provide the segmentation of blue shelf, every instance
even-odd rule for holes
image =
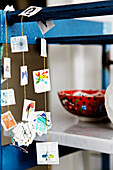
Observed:
[[[36,15],[30,18],[24,17],[24,22],[23,26],[24,30],[24,35],[27,35],[29,44],[36,44],[38,40],[43,37],[37,25],[37,21],[54,20],[55,26],[48,33],[44,34],[48,44],[52,44],[56,43],[63,44],[99,44],[104,45],[103,52],[103,62],[107,57],[107,62],[109,59],[109,48],[104,44],[113,44],[113,35],[103,35],[104,25],[105,23],[99,22],[83,21],[79,21],[73,18],[87,17],[98,16],[109,15],[113,14],[113,1],[102,1],[100,2],[86,3],[82,4],[70,5],[51,7],[45,7]],[[16,168],[21,169],[26,169],[36,165],[36,147],[34,142],[29,148],[29,153],[30,154],[26,155],[15,148],[13,148],[9,145],[1,147],[0,152],[1,159],[0,160],[0,166],[2,163],[2,168],[0,167],[0,169],[4,170],[8,170],[12,169],[17,170]],[[7,11],[8,29],[8,43],[10,43],[10,37],[22,35],[20,30],[21,26],[20,22],[22,18],[17,15],[24,10],[18,10],[20,11],[8,12]],[[5,21],[4,12],[0,10],[0,43],[6,43],[5,36]],[[109,82],[109,72],[108,65],[103,65],[103,79],[102,83],[105,89]],[[110,24],[106,22],[107,26],[106,33],[110,33]],[[105,78],[107,74],[107,80]],[[108,156],[107,154],[107,158],[109,158]],[[1,127],[0,130],[1,133]]]

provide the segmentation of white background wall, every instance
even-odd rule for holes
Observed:
[[[49,45],[49,51],[48,55],[49,63],[49,67],[51,71],[52,90],[49,94],[49,109],[52,113],[53,114],[59,116],[67,114],[67,116],[71,116],[64,109],[61,105],[58,98],[57,93],[58,91],[72,89],[100,89],[101,87],[101,80],[102,54],[102,50],[101,46],[84,46],[78,45],[74,46],[66,45]],[[85,170],[84,163],[84,153],[80,152],[78,153],[72,154],[63,158],[60,159],[60,165],[58,166],[52,166],[52,170]],[[60,0],[48,0],[48,6],[62,5],[67,4],[89,2],[93,2],[93,0]],[[94,153],[92,157],[90,157],[91,170],[100,170],[101,161],[100,158],[99,154],[95,153]],[[113,17],[111,16],[108,16],[104,17],[99,17],[83,18],[87,20],[110,22],[112,23],[112,33],[113,31]],[[113,83],[113,68],[111,68],[111,80]],[[113,58],[113,49],[111,46],[111,58]],[[112,164],[111,166],[111,170],[113,169]]]

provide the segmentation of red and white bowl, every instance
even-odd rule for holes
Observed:
[[[86,118],[101,118],[106,116],[105,104],[104,94],[105,96],[105,90],[65,90],[67,91],[62,91],[58,92],[58,95],[61,102],[64,108],[71,113],[77,116],[83,117]]]

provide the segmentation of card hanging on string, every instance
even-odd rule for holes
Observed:
[[[42,114],[37,117],[36,126],[36,131],[39,136],[43,136],[41,135],[46,134],[48,133],[46,132],[50,130],[52,126],[51,121],[50,112],[46,112],[46,116],[44,111],[43,114]]]
[[[14,91],[13,89],[8,89],[6,90],[1,90],[1,106],[14,105],[16,104],[15,100],[15,96]]]
[[[30,17],[38,13],[42,8],[42,7],[31,6],[29,7],[19,14],[18,16],[23,16]]]
[[[43,69],[45,70],[33,71],[34,86],[35,92],[36,93],[40,93],[48,91],[52,90],[51,89],[50,82],[49,69]]]
[[[35,111],[35,101],[26,99],[24,99],[23,111],[22,118],[23,121],[28,121],[29,115],[33,112]]]
[[[25,123],[21,122],[22,123],[18,123],[18,125],[14,128],[12,132],[14,133],[14,139],[18,144],[20,146],[24,145],[25,146],[29,146],[33,141],[36,136],[35,128],[34,124],[30,123],[32,122]]]
[[[40,165],[48,165],[59,164],[59,159],[58,146],[58,142],[45,142],[41,143],[36,143],[37,157],[37,164]]]
[[[50,130],[52,126],[51,119],[51,113],[50,112],[46,112],[46,115],[44,111],[35,111],[37,112],[32,112],[29,117],[29,120],[27,121],[32,122],[35,124],[36,129],[36,133],[40,136],[44,135],[42,134],[47,134],[47,130]]]
[[[52,20],[50,21],[38,21],[37,23],[39,28],[43,35],[55,26]]]
[[[23,128],[24,124],[23,122],[19,123],[17,125],[12,131],[14,133],[14,137],[13,137],[16,142],[18,142],[19,147],[20,146],[24,145],[24,141],[26,140],[25,136],[23,136],[24,132],[24,126]],[[24,138],[25,138],[25,139],[24,140]]]
[[[23,86],[28,84],[28,77],[27,66],[22,66],[20,67],[21,73],[21,80],[20,85]]]
[[[19,36],[15,37],[12,37],[10,38],[11,42],[11,51],[12,53],[23,52],[27,52],[28,50],[27,36]]]
[[[33,112],[29,115],[28,120],[30,122],[35,122],[36,124],[37,117],[43,114],[45,112],[43,111],[35,111]]]
[[[41,56],[43,57],[47,57],[46,46],[46,40],[43,38],[41,38]]]
[[[16,126],[16,122],[11,112],[9,111],[5,112],[7,113],[1,114],[1,123],[5,131],[6,131],[10,130]]]
[[[12,6],[14,5],[9,6],[11,5],[6,5],[6,7],[4,9],[5,12],[9,11],[7,12],[11,11],[15,11],[14,7]]]
[[[11,59],[6,57],[4,57],[4,78],[11,78]]]

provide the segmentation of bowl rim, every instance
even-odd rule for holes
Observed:
[[[106,90],[102,89],[79,89],[75,90],[62,90],[58,92],[58,95],[73,96],[74,97],[84,97],[86,98],[91,97],[89,98],[99,97],[100,98],[101,97],[101,98],[105,96],[105,94]],[[102,94],[101,96],[96,96],[97,95],[91,96],[76,96],[78,95],[74,96],[73,94],[74,93],[77,92],[83,92],[83,90],[86,94],[87,92],[85,91],[95,91],[95,93],[99,91],[103,92],[104,93],[102,97]],[[66,95],[66,92],[68,92],[72,91],[73,93],[72,94],[68,94],[68,93]]]

